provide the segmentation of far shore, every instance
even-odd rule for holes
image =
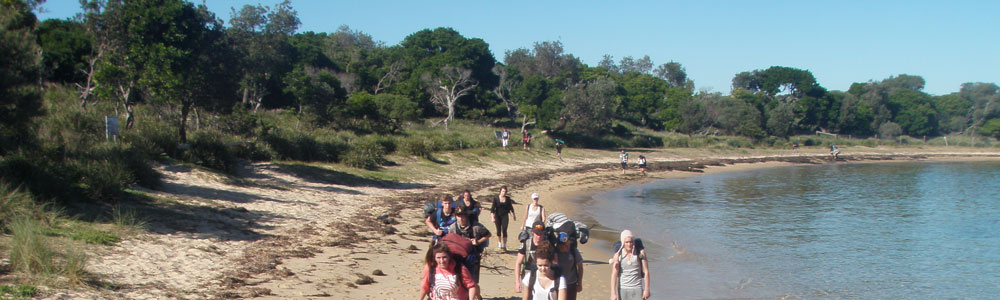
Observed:
[[[513,267],[517,236],[529,194],[538,192],[547,213],[562,212],[576,219],[584,215],[574,209],[571,200],[580,195],[651,181],[716,173],[804,164],[848,163],[929,160],[1000,160],[1000,152],[977,148],[937,147],[915,149],[849,147],[843,150],[840,160],[832,161],[824,149],[807,147],[798,151],[767,149],[630,149],[633,158],[642,153],[650,161],[646,176],[640,176],[634,165],[622,176],[616,151],[565,149],[561,161],[551,149],[500,151],[486,155],[475,152],[458,152],[439,155],[435,162],[407,157],[392,158],[398,165],[362,177],[336,166],[288,163],[253,164],[247,174],[236,180],[197,169],[163,166],[165,187],[158,191],[142,190],[155,197],[169,199],[185,213],[149,221],[149,231],[103,251],[87,270],[118,286],[116,290],[54,291],[51,298],[82,299],[105,298],[177,298],[198,299],[239,297],[269,299],[417,299],[424,254],[430,242],[422,217],[422,203],[467,189],[487,207],[501,185],[508,186],[517,204],[517,221],[511,221],[508,253],[499,253],[494,238],[484,258],[481,281],[484,299],[521,299],[514,289]],[[597,242],[580,245],[585,261],[584,290],[579,299],[607,299],[609,295],[608,249],[597,249]],[[592,238],[606,240],[618,239],[616,234],[596,233]],[[493,232],[487,208],[479,219]],[[593,225],[595,220],[580,220]]]

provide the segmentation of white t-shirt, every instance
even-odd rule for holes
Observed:
[[[552,286],[553,282],[552,281],[548,287],[542,287],[538,280],[541,274],[536,274],[536,281],[534,287],[528,286],[531,273],[527,271],[522,279],[522,284],[527,288],[533,288],[532,297],[530,300],[557,300],[555,299],[549,299],[549,293]],[[562,276],[560,276],[558,290],[565,290],[567,287],[565,278]],[[537,270],[533,272],[537,272]]]

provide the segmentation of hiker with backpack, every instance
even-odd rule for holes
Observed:
[[[547,229],[542,221],[536,220],[533,224],[529,232],[530,237],[525,237],[520,246],[516,257],[514,269],[515,271],[515,291],[519,294],[522,290],[522,283],[521,279],[525,273],[535,270],[536,261],[535,260],[535,255],[538,245],[543,242],[548,242],[549,236]]]
[[[555,250],[548,240],[541,240],[535,253],[536,267],[534,271],[527,272],[520,281],[525,287],[524,295],[521,299],[528,300],[567,300],[567,285],[565,277],[560,272],[560,267],[555,264]]]
[[[475,250],[473,256],[471,263],[469,267],[474,282],[479,283],[479,277],[482,254],[488,244],[491,234],[486,227],[479,223],[472,220],[472,210],[467,207],[459,206],[454,213],[458,221],[449,226],[449,234],[456,234],[469,240]]]
[[[456,201],[457,207],[467,207],[473,222],[479,223],[479,217],[482,210],[481,203],[473,199],[471,192],[469,190],[465,190],[459,197],[458,201]]]
[[[437,243],[430,247],[425,257],[425,264],[422,275],[420,300],[428,299],[435,300],[467,300],[476,298],[479,292],[479,288],[473,280],[468,268],[461,263],[455,260],[446,243]]]
[[[525,227],[525,230],[530,230],[532,225],[536,221],[540,221],[544,223],[546,219],[545,211],[543,206],[539,204],[539,199],[540,197],[538,193],[531,193],[531,202],[527,206],[525,215],[526,215],[524,227]]]
[[[434,240],[436,241],[441,237],[448,232],[448,227],[456,221],[454,214],[454,204],[451,195],[444,195],[441,200],[435,203],[429,203],[425,204],[425,223],[428,227],[429,231],[434,234]]]
[[[589,239],[589,229],[584,223],[572,220],[564,214],[560,212],[549,214],[545,223],[547,229],[553,232],[554,242],[556,250],[556,262],[561,268],[561,274],[565,277],[568,289],[566,291],[567,299],[572,300],[576,299],[577,294],[582,291],[583,265],[583,259],[577,246],[577,242],[582,243],[586,243]]]
[[[509,222],[508,213],[516,222],[516,214],[513,206],[515,203],[507,194],[508,190],[506,186],[502,186],[498,196],[494,198],[490,210],[492,220],[495,225],[498,241],[498,248],[505,253],[507,251],[506,244],[508,236],[507,231]]]
[[[614,255],[610,261],[612,270],[611,281],[611,300],[642,300],[649,299],[651,295],[650,290],[650,277],[648,263],[646,256],[645,250],[640,247],[641,242],[635,238],[630,230],[625,230],[620,234],[621,242],[621,248],[617,249]]]

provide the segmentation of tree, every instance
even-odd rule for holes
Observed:
[[[292,70],[293,49],[289,42],[289,38],[297,29],[300,24],[297,13],[291,6],[289,1],[284,1],[270,8],[259,5],[245,5],[238,11],[233,9],[230,21],[231,27],[226,33],[227,37],[233,45],[238,57],[242,58],[239,63],[239,71],[242,75],[239,82],[242,93],[242,103],[248,107],[252,107],[255,111],[267,102],[265,98],[270,97],[280,90],[280,83],[288,72]]]
[[[204,6],[196,7],[192,4],[181,0],[145,0],[123,1],[108,1],[104,12],[109,33],[114,37],[118,54],[113,57],[130,61],[127,68],[122,71],[126,78],[123,82],[133,82],[150,96],[151,100],[180,106],[181,112],[178,122],[178,133],[181,143],[187,142],[187,118],[193,108],[207,100],[215,81],[209,74],[214,64],[211,58],[222,33],[222,25]]]
[[[426,29],[419,31],[405,38],[399,45],[400,57],[405,58],[407,78],[395,85],[390,92],[396,94],[408,96],[414,99],[421,99],[421,105],[425,112],[442,111],[435,108],[436,104],[428,100],[433,98],[427,87],[427,79],[437,79],[445,65],[470,71],[469,79],[474,81],[477,85],[469,94],[483,95],[483,91],[492,90],[499,80],[492,70],[496,63],[488,44],[481,39],[464,37],[456,31],[450,28],[437,28],[433,30]],[[493,107],[494,103],[486,102],[491,99],[482,98],[481,101],[469,103],[470,107],[461,107],[469,109],[480,109]]]
[[[478,86],[478,82],[472,78],[472,70],[464,69],[446,65],[434,76],[427,74],[425,80],[430,98],[430,102],[434,104],[438,109],[446,112],[447,116],[443,121],[447,131],[449,122],[454,119],[455,111],[455,106],[460,99],[469,94],[472,90]]]
[[[522,76],[527,77],[537,75],[547,79],[562,78],[576,78],[577,67],[581,65],[580,60],[571,54],[564,53],[563,43],[556,41],[544,41],[542,42],[536,42],[532,50],[522,48],[507,52],[504,59],[505,65],[517,69]]]
[[[44,76],[47,80],[64,83],[79,83],[85,80],[87,66],[86,59],[91,53],[92,45],[91,38],[82,23],[76,21],[49,19],[40,23],[37,30],[38,42],[43,51]]]
[[[511,97],[511,93],[520,85],[520,81],[516,79],[514,75],[509,72],[506,66],[498,64],[493,69],[494,73],[499,77],[499,84],[493,89],[493,93],[502,100],[506,108],[507,112],[509,118],[513,119],[521,113],[517,110],[517,105]]]
[[[37,83],[41,69],[40,48],[33,33],[34,29],[34,14],[29,10],[33,7],[29,2],[11,1],[4,1],[0,6],[0,66],[0,154],[4,154],[16,147],[33,144],[32,128],[31,123],[32,118],[44,114],[42,106],[41,91]]]
[[[562,99],[564,105],[559,120],[560,124],[559,128],[567,132],[593,136],[601,135],[611,128],[611,121],[616,109],[615,98],[617,94],[615,82],[607,79],[603,79],[574,85],[567,89]]]
[[[682,87],[690,90],[694,88],[694,84],[687,77],[685,68],[678,62],[671,61],[657,67],[653,74],[667,81],[671,88],[677,88]]]
[[[292,96],[298,114],[311,113],[327,120],[334,120],[342,118],[331,118],[330,110],[341,106],[347,97],[347,92],[341,87],[339,82],[335,75],[328,70],[304,65],[298,67],[293,71],[286,75],[284,81],[285,85],[284,92]]]

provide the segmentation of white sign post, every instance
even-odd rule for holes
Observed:
[[[116,143],[118,134],[119,136],[118,124],[118,120],[116,116],[105,116],[106,130],[106,142],[109,141],[113,136],[115,141]]]

